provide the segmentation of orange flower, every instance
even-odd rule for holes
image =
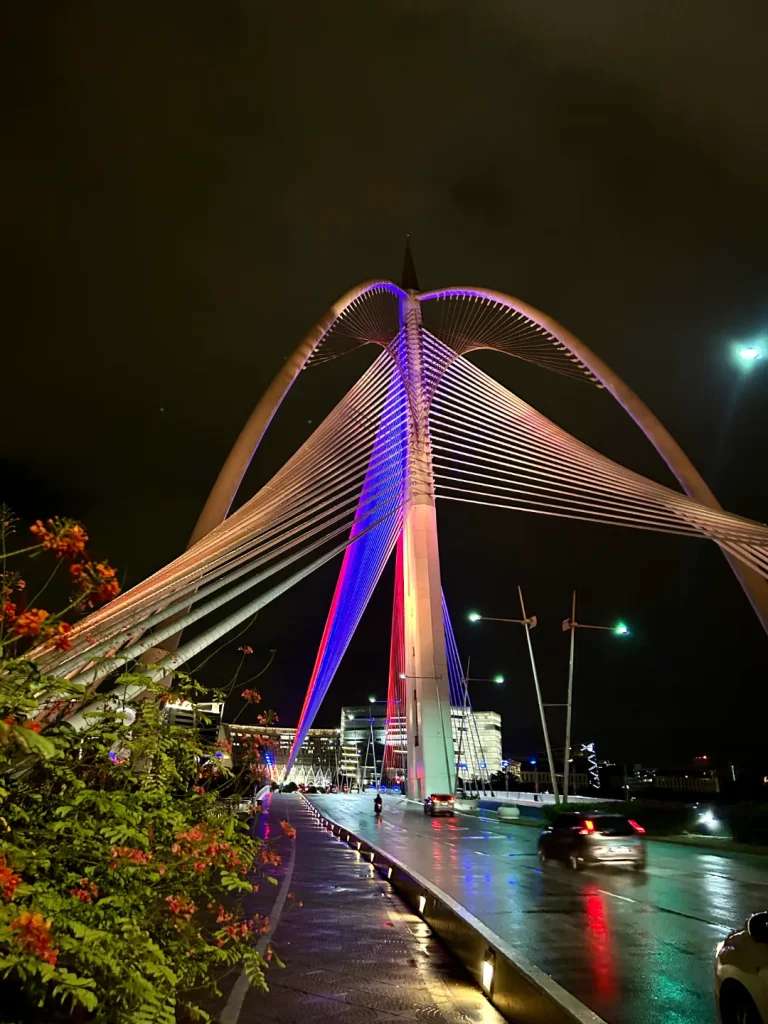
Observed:
[[[31,638],[39,635],[49,614],[46,610],[33,608],[26,611],[19,615],[16,620],[14,626],[14,633],[20,637],[27,637]]]
[[[96,562],[92,561],[81,562],[70,565],[70,574],[78,589],[80,597],[85,599],[85,606],[93,608],[106,603],[119,594],[121,590],[116,570],[105,561]]]
[[[54,637],[54,645],[57,650],[65,651],[71,649],[71,641],[69,634],[72,628],[71,623],[62,622],[57,625]]]
[[[186,900],[180,896],[169,895],[165,897],[165,901],[171,913],[186,920],[190,919],[197,909],[196,904],[190,900]]]
[[[295,828],[289,822],[285,820],[281,820],[280,826],[284,834],[290,839],[295,839],[297,833]]]
[[[59,951],[52,947],[50,931],[51,927],[51,921],[38,912],[33,913],[25,910],[11,922],[11,929],[16,932],[19,943],[27,952],[52,965],[56,964]]]
[[[13,898],[16,889],[22,880],[21,876],[15,873],[8,864],[4,857],[0,854],[0,890],[6,902],[10,902]]]
[[[15,603],[9,600],[0,602],[0,622],[11,624],[15,621],[18,613]]]
[[[37,520],[30,528],[30,532],[38,539],[44,549],[53,551],[59,557],[73,557],[84,552],[88,540],[88,536],[84,528],[74,520],[62,517],[53,517],[46,520],[45,525],[41,520]]]
[[[152,860],[152,853],[143,851],[132,847],[112,847],[110,856],[112,857],[109,866],[110,870],[116,870],[121,862],[136,865],[144,865]]]
[[[93,902],[93,898],[98,898],[99,892],[98,886],[90,880],[82,877],[79,881],[78,886],[69,890],[72,895],[82,902],[89,903]]]

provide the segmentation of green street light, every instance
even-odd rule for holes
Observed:
[[[618,636],[629,636],[631,631],[627,624],[623,621],[619,621],[614,625],[613,629],[613,633]]]
[[[376,702],[376,698],[374,695],[370,695],[368,698],[369,703],[373,704]]]
[[[467,615],[468,620],[473,623],[479,622],[482,618],[481,614],[475,611],[470,611]]]
[[[747,372],[753,369],[756,364],[765,357],[768,352],[765,342],[761,339],[744,343],[739,343],[732,346],[732,354],[736,363],[743,371]]]
[[[502,684],[505,682],[505,678],[502,674],[498,674],[493,677],[493,682],[497,684]]]

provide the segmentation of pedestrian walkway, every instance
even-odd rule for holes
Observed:
[[[299,796],[274,796],[268,811],[271,832],[279,831],[279,821],[287,818],[298,831],[292,864],[286,863],[284,878],[277,895],[275,913],[284,905],[270,943],[286,967],[269,970],[269,994],[233,987],[219,1019],[226,1024],[401,1024],[423,1020],[440,1024],[502,1024],[502,1020],[450,953],[433,937],[428,926],[410,912],[368,862],[317,825]]]

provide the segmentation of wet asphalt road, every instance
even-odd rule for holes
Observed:
[[[748,914],[768,907],[768,859],[760,855],[717,853],[701,848],[649,841],[647,871],[643,874],[608,868],[573,872],[558,863],[540,867],[536,854],[537,829],[459,814],[454,818],[427,818],[419,807],[400,798],[385,796],[383,821],[375,823],[371,796],[312,796],[310,800],[334,820],[365,837],[429,879],[486,923],[492,930],[612,1024],[715,1024],[716,1014],[712,990],[712,962],[715,945],[733,926],[740,926]]]

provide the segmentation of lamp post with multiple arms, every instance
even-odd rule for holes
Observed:
[[[622,637],[631,636],[631,631],[627,624],[620,620],[612,625],[604,625],[580,623],[576,621],[576,590],[572,592],[571,612],[570,617],[562,621],[562,630],[570,633],[570,639],[566,717],[563,786],[563,801],[567,802],[569,791],[570,757],[571,747],[572,702],[575,648],[575,635],[577,629],[588,629],[612,632],[616,636]]]
[[[526,610],[521,587],[517,586],[522,618],[509,618],[483,615],[475,611],[468,613],[469,621],[475,623],[482,621],[488,621],[522,625],[525,629],[528,650],[532,673],[540,715],[548,761],[551,781],[555,802],[559,804],[559,794],[555,769],[546,718],[530,634],[531,629],[537,625],[538,620],[535,615],[528,616]]]

